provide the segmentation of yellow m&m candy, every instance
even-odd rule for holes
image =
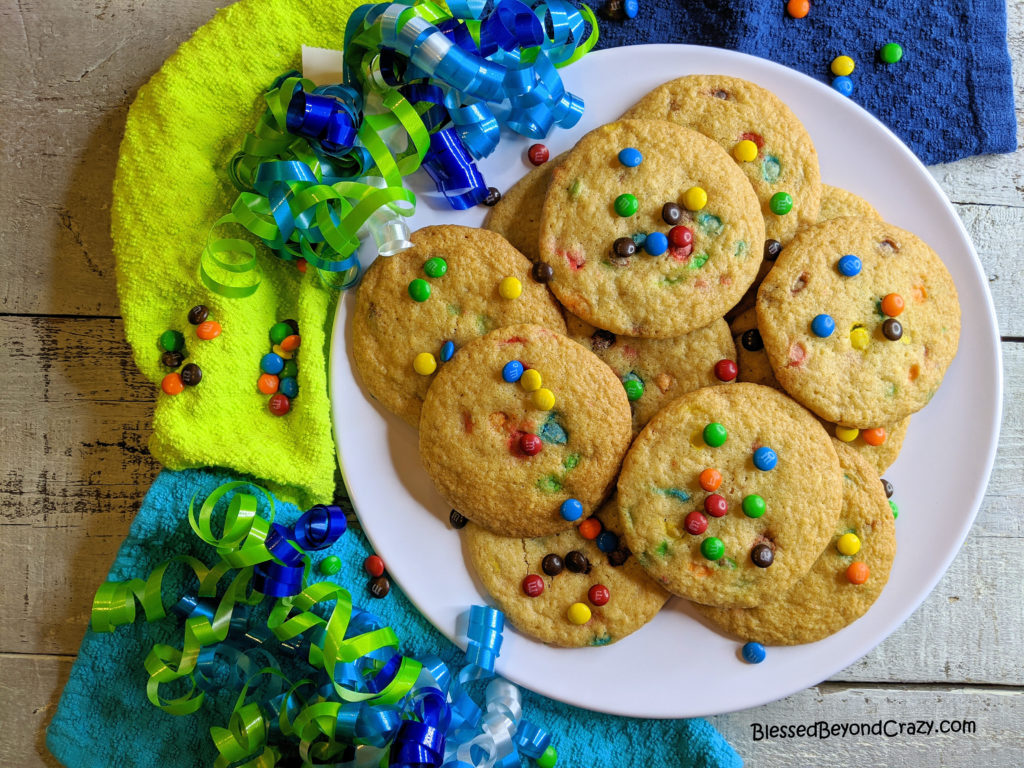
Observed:
[[[851,57],[844,55],[835,57],[831,63],[831,70],[834,75],[839,76],[848,76],[855,70],[855,62]]]
[[[861,547],[860,539],[854,533],[846,533],[839,538],[836,545],[839,552],[844,555],[851,556],[860,551]]]
[[[574,624],[581,625],[586,624],[591,618],[591,611],[587,605],[578,602],[571,605],[567,612],[567,617],[570,622]]]
[[[519,382],[522,388],[528,392],[533,392],[541,388],[542,378],[539,372],[535,369],[526,369],[519,380]]]
[[[684,205],[688,210],[693,211],[701,210],[707,203],[708,198],[705,190],[697,185],[686,190],[683,196],[683,201]]]
[[[851,344],[855,349],[862,350],[866,349],[870,342],[870,335],[866,328],[859,326],[853,329],[850,333],[850,338]]]
[[[549,411],[554,407],[555,401],[554,394],[548,388],[540,388],[535,391],[532,398],[534,406],[539,409],[545,411]]]
[[[518,298],[522,292],[522,282],[515,277],[509,276],[501,280],[499,284],[499,294],[502,298],[510,300]]]
[[[835,429],[835,434],[836,438],[843,442],[852,442],[859,436],[859,429],[837,425]]]
[[[437,365],[435,358],[431,353],[425,352],[421,352],[414,357],[413,366],[415,372],[421,375],[430,375],[435,372]]]
[[[733,155],[735,159],[741,162],[752,162],[757,158],[758,150],[756,143],[750,140],[744,139],[737,143],[733,149]]]

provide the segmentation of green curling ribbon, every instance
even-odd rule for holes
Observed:
[[[185,619],[181,648],[157,643],[146,656],[144,666],[149,675],[146,687],[148,701],[169,714],[188,715],[200,709],[206,697],[196,678],[201,652],[226,641],[238,607],[258,605],[265,596],[251,588],[254,566],[274,559],[265,542],[274,529],[274,499],[265,489],[246,482],[230,482],[217,487],[197,509],[194,498],[190,501],[187,520],[198,538],[215,549],[221,559],[211,568],[192,556],[176,556],[157,566],[147,578],[103,583],[94,597],[91,621],[95,632],[108,632],[135,621],[137,603],[150,623],[165,618],[171,603],[164,603],[163,587],[169,567],[177,563],[189,568],[198,586],[186,592],[212,601],[222,591],[211,616],[195,611]],[[309,558],[292,539],[274,546],[291,546],[306,562],[300,594],[275,600],[265,626],[281,642],[303,638],[310,666],[323,670],[340,702],[325,701],[317,694],[299,707],[298,690],[314,684],[307,678],[291,685],[276,723],[284,735],[299,738],[301,754],[316,758],[339,753],[346,745],[335,740],[336,715],[347,702],[386,706],[397,704],[413,689],[422,667],[419,661],[399,656],[396,671],[383,686],[365,685],[365,691],[337,677],[337,669],[359,664],[362,677],[370,679],[394,661],[400,641],[390,627],[377,627],[346,638],[353,614],[351,595],[344,588],[327,582],[308,584]],[[272,768],[282,755],[266,743],[270,726],[259,704],[246,699],[257,678],[270,675],[288,681],[276,667],[263,667],[245,682],[227,727],[210,729],[218,753],[217,768],[238,765]],[[264,495],[270,508],[270,520],[259,515],[256,496],[238,491],[244,486]],[[215,530],[215,510],[222,501],[229,502],[218,534]]]

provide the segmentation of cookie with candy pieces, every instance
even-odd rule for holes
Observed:
[[[595,327],[634,337],[671,338],[708,325],[735,304],[754,280],[761,262],[764,226],[753,190],[728,153],[706,136],[671,123],[653,120],[623,120],[599,127],[582,138],[551,175],[540,223],[539,256],[553,271],[549,287],[569,311]]]
[[[414,247],[390,257],[379,257],[371,264],[357,290],[351,328],[352,351],[362,382],[371,396],[414,427],[418,425],[422,402],[437,371],[464,345],[494,329],[523,322],[537,323],[564,334],[565,327],[560,308],[544,285],[531,278],[531,263],[501,236],[484,230],[452,225],[426,227],[411,234]]]
[[[424,402],[420,424],[420,454],[427,473],[449,505],[474,522],[500,535],[527,537],[546,535],[573,527],[591,514],[610,492],[631,438],[631,413],[623,385],[608,366],[590,352],[563,335],[537,325],[516,325],[494,331],[464,347],[437,375]]]
[[[893,515],[877,473],[867,462],[845,444],[836,442],[835,447],[843,472],[843,507],[838,519],[832,528],[830,541],[809,572],[784,594],[776,596],[753,608],[715,608],[697,605],[700,614],[741,639],[776,645],[792,645],[814,642],[835,633],[864,615],[880,595],[887,582],[896,553],[896,539]]]
[[[735,607],[753,607],[787,590],[807,572],[825,547],[841,508],[841,473],[833,443],[813,416],[787,396],[771,388],[745,382],[704,388],[681,396],[656,415],[635,440],[625,460],[618,484],[618,497],[626,543],[648,573],[671,592],[702,604]]]
[[[734,380],[737,372],[735,347],[728,326],[723,319],[718,319],[704,327],[674,338],[664,339],[649,339],[621,336],[594,327],[569,313],[566,318],[569,337],[593,352],[609,365],[622,382],[630,402],[633,418],[633,434],[637,434],[660,409],[677,397],[695,389]]]
[[[900,421],[864,430],[846,427],[819,419],[827,432],[835,437],[869,461],[879,473],[884,472],[898,457],[912,417],[908,416]],[[753,307],[735,318],[730,324],[737,350],[738,380],[768,386],[782,390],[769,363],[757,325],[756,311]]]
[[[788,245],[759,289],[757,303],[758,328],[775,377],[788,394],[827,421],[861,429],[898,422],[925,406],[937,390],[957,350],[960,327],[960,308],[953,279],[937,254],[916,235],[884,222],[860,218],[839,218],[801,230]]]
[[[601,646],[615,642],[640,628],[656,615],[671,595],[648,576],[621,542],[621,527],[615,502],[612,498],[580,527],[538,538],[518,538],[499,536],[473,524],[465,528],[465,547],[474,571],[507,618],[518,630],[549,644],[565,647]]]

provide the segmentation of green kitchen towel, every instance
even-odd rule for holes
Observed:
[[[331,499],[334,491],[335,462],[327,381],[327,355],[336,297],[320,285],[312,269],[305,275],[258,245],[263,281],[255,295],[230,300],[210,293],[199,279],[198,262],[212,224],[228,211],[237,194],[228,178],[226,165],[265,108],[262,94],[282,72],[299,67],[302,45],[341,48],[347,19],[359,0],[244,0],[220,11],[175,52],[140,91],[129,112],[114,185],[112,228],[119,294],[126,335],[139,368],[156,386],[171,369],[162,366],[159,336],[168,329],[184,334],[187,360],[202,368],[202,382],[173,397],[159,391],[150,451],[167,468],[222,467],[262,478],[304,506]],[[297,356],[299,393],[285,417],[270,414],[266,396],[256,389],[261,355],[270,351],[269,328],[284,318],[298,321],[302,345]],[[188,309],[203,302],[223,329],[216,339],[201,341],[187,321]]]

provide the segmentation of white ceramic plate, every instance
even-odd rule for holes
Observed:
[[[818,148],[823,180],[866,197],[888,221],[918,234],[939,253],[956,282],[964,315],[959,353],[932,403],[913,419],[900,459],[888,472],[901,511],[896,525],[899,550],[888,586],[872,609],[856,623],[821,642],[797,647],[769,648],[766,662],[755,666],[740,661],[739,644],[700,622],[679,599],[672,600],[654,620],[629,637],[605,648],[553,649],[507,628],[497,670],[509,679],[543,695],[589,709],[641,717],[684,717],[709,715],[761,705],[818,683],[862,657],[906,620],[938,582],[960,548],[982,500],[996,450],[1001,408],[1001,358],[993,304],[976,254],[954,210],[928,171],[888,129],[847,97],[797,72],[758,58],[718,49],[670,45],[647,45],[599,51],[562,71],[566,87],[586,99],[586,112],[578,127],[554,133],[545,141],[553,156],[571,147],[585,132],[616,118],[646,92],[665,81],[691,73],[718,73],[746,78],[774,91],[803,121]],[[455,639],[456,617],[469,606],[489,599],[465,566],[459,535],[447,526],[449,510],[420,466],[415,432],[364,395],[347,346],[353,295],[340,301],[332,340],[331,383],[336,436],[344,478],[365,531],[405,594],[444,634]],[[488,184],[506,190],[531,168],[524,159],[530,140],[507,133],[495,154],[479,163]],[[413,179],[420,202],[411,227],[445,223],[480,226],[486,208],[454,213],[433,195],[430,179]],[[630,81],[628,90],[613,84]]]

